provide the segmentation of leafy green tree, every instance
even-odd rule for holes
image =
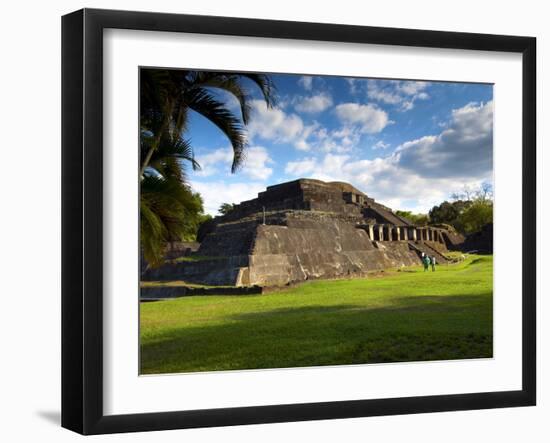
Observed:
[[[468,200],[457,200],[452,202],[446,201],[443,202],[439,205],[433,207],[429,212],[430,223],[437,224],[446,224],[451,225],[457,228],[458,219],[460,215],[472,202]]]
[[[225,215],[232,211],[235,207],[235,205],[230,203],[222,203],[219,208],[218,211],[220,214]]]
[[[200,225],[206,221],[211,220],[212,216],[204,213],[203,200],[201,195],[197,192],[198,193],[192,193],[192,197],[196,206],[197,210],[193,212],[186,214],[184,221],[185,225],[184,233],[180,240],[187,241],[196,241],[198,229]]]
[[[488,223],[492,223],[493,219],[493,189],[491,184],[487,183],[483,183],[479,187],[473,188],[465,187],[462,192],[453,194],[452,198],[456,200],[452,203],[458,206],[459,213],[456,219],[452,224],[460,232],[467,234],[479,231],[482,227]]]
[[[165,245],[169,241],[183,239],[189,232],[193,218],[201,211],[201,207],[188,186],[183,186],[175,180],[169,180],[153,175],[146,175],[141,182],[140,213],[140,233],[141,245],[145,258],[150,266],[157,266],[163,263]]]
[[[404,218],[414,224],[420,226],[424,226],[428,224],[429,220],[429,219],[428,215],[424,214],[415,214],[411,212],[413,211],[406,211],[398,210],[394,213],[399,216]]]
[[[453,205],[453,204],[447,201],[445,201],[438,206],[434,206],[429,212],[429,216],[431,221],[435,223],[443,223],[452,224],[456,219],[459,213],[457,209]]]
[[[203,211],[200,195],[194,194],[186,182],[184,162],[189,162],[196,170],[199,166],[194,159],[192,149],[188,141],[167,132],[159,140],[158,146],[152,153],[149,159],[149,165],[141,178],[140,185],[140,233],[141,245],[144,256],[149,265],[154,267],[162,264],[165,246],[168,241],[181,240],[189,233],[197,214]],[[144,156],[150,145],[156,141],[154,135],[149,131],[142,131],[140,155]]]
[[[480,231],[486,224],[493,222],[493,202],[490,200],[477,198],[458,216],[457,223],[463,232],[468,233],[472,233]]]

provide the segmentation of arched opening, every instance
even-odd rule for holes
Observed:
[[[399,229],[398,227],[394,227],[391,229],[392,235],[391,237],[392,241],[399,241]]]

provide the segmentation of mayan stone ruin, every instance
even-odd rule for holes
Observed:
[[[263,287],[280,286],[312,279],[323,279],[365,276],[370,272],[421,263],[422,252],[435,257],[440,264],[447,261],[443,254],[457,241],[451,232],[443,228],[416,226],[346,182],[326,182],[310,179],[300,179],[268,187],[254,199],[237,204],[233,210],[206,223],[199,229],[198,244],[190,248],[171,248],[171,259],[187,252],[197,260],[170,260],[159,268],[147,270],[142,276],[143,281],[175,280],[206,285],[223,285],[240,287],[259,286]]]

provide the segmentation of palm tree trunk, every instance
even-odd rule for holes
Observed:
[[[140,168],[139,177],[142,177],[145,169],[149,164],[152,156],[154,152],[158,147],[160,143],[162,135],[167,130],[171,120],[172,109],[173,107],[173,101],[169,107],[170,112],[165,112],[163,120],[160,129],[157,135],[156,133],[155,139],[150,148]]]
[[[145,169],[148,166],[151,159],[152,155],[157,148],[160,142],[160,133],[155,139],[155,140],[148,152],[145,158],[143,163],[140,167],[139,177],[142,177]]]

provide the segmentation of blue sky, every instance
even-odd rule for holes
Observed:
[[[191,139],[201,171],[188,171],[191,187],[202,194],[207,212],[214,215],[222,202],[237,203],[254,197],[267,186],[303,177],[347,181],[378,201],[396,209],[424,212],[465,187],[475,187],[484,182],[492,182],[493,108],[493,85],[440,82],[433,82],[277,74],[271,76],[278,90],[278,104],[269,110],[252,83],[246,83],[253,97],[251,119],[248,126],[249,146],[243,167],[235,174],[229,173],[232,156],[229,142],[213,124],[196,114],[191,115],[189,129],[185,136]],[[238,111],[238,103],[231,95],[223,95],[230,109]]]

